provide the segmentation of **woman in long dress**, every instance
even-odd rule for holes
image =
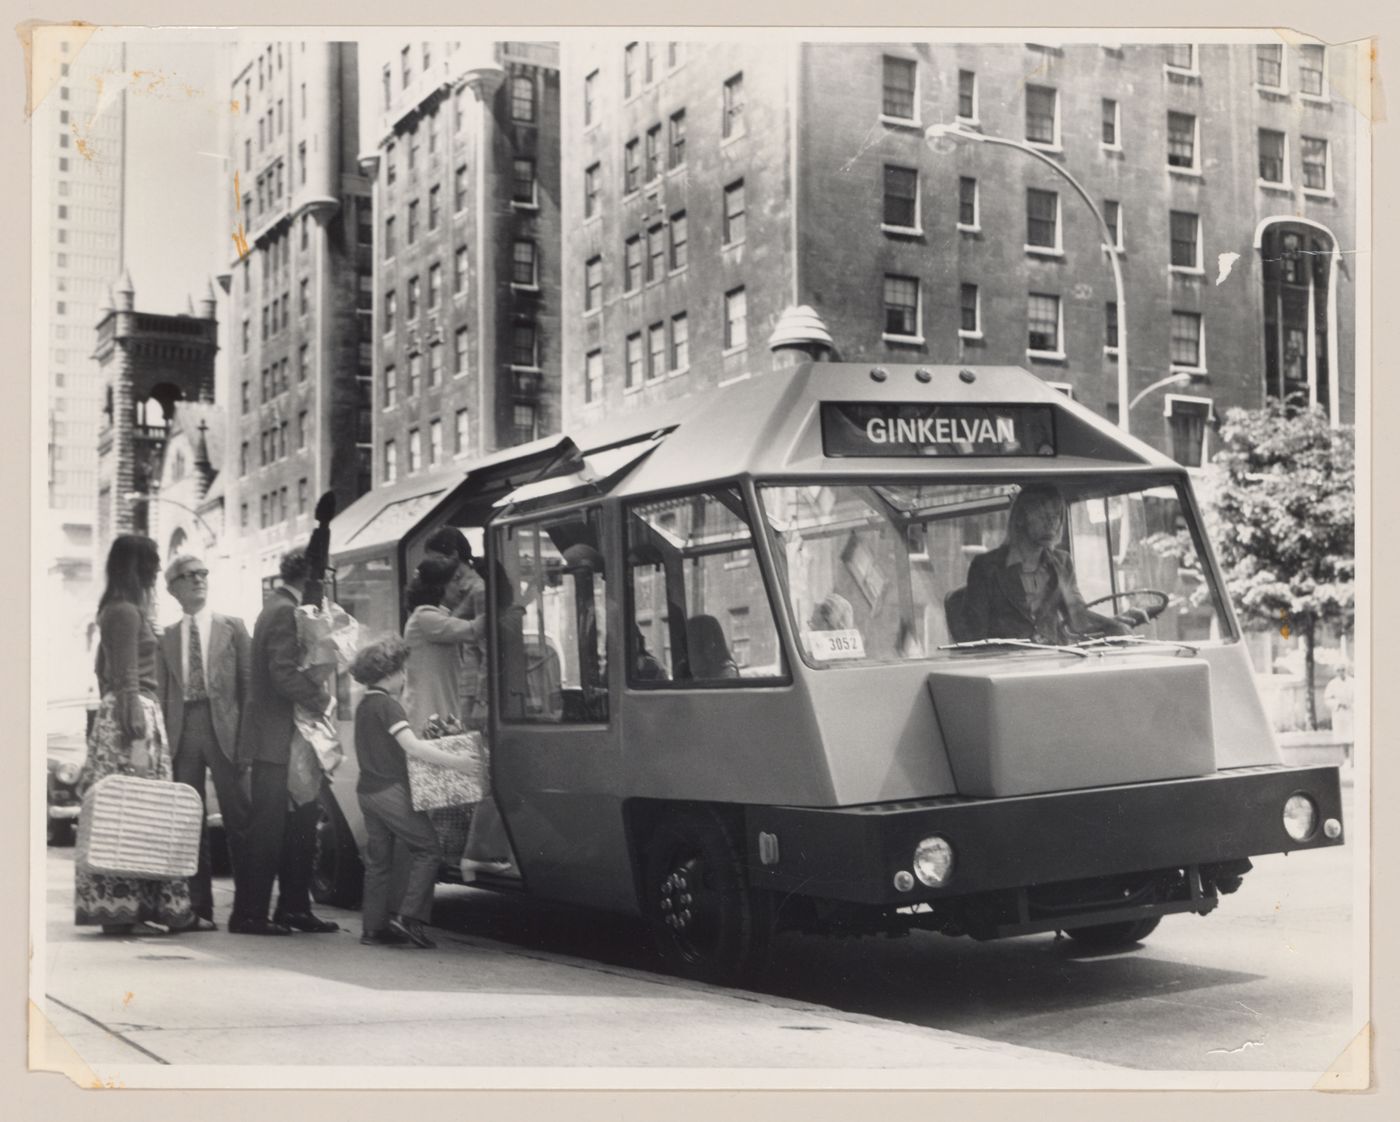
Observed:
[[[152,623],[154,589],[160,566],[157,547],[149,537],[123,534],[113,541],[106,563],[106,586],[97,609],[100,640],[95,667],[102,701],[90,734],[80,788],[83,792],[105,777],[122,772],[168,781],[172,776],[171,759],[156,689],[157,638]],[[75,921],[78,926],[100,925],[105,934],[128,934],[141,923],[156,923],[175,931],[191,926],[194,920],[187,880],[127,877],[93,872],[79,861],[75,875]]]

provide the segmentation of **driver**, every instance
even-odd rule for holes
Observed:
[[[1055,488],[1033,484],[1022,488],[1011,506],[1006,540],[1002,545],[973,559],[968,571],[965,610],[970,638],[1014,638],[1061,645],[1082,634],[1119,635],[1130,633],[1124,622],[1089,611],[1078,588],[1069,552],[1056,547],[1062,537],[1066,516],[1065,500]]]

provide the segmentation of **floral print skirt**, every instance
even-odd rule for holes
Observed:
[[[177,929],[187,925],[194,920],[187,879],[151,879],[102,874],[86,869],[81,861],[76,864],[75,921],[78,926],[99,925],[126,925],[149,921]],[[109,693],[103,697],[88,740],[88,752],[79,786],[84,793],[99,780],[122,771],[128,762],[128,753],[116,715],[116,697]],[[171,755],[168,747],[161,709],[154,699],[141,695],[140,702],[148,733],[147,743],[152,778],[168,780],[172,779]]]

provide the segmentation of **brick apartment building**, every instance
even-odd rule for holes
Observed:
[[[374,96],[374,151],[362,161],[373,181],[377,229],[373,327],[376,398],[374,410],[375,486],[533,439],[559,428],[560,310],[560,113],[558,47],[551,43],[464,44],[442,40],[392,44],[365,69],[380,80],[368,96]]]
[[[359,170],[358,48],[355,43],[298,41],[241,45],[233,62],[230,98],[238,107],[230,134],[230,164],[236,175],[225,224],[235,235],[228,274],[220,278],[230,297],[228,436],[226,463],[222,465],[226,549],[245,569],[239,579],[243,596],[255,609],[257,587],[275,572],[278,556],[294,544],[304,544],[312,527],[311,513],[320,494],[333,490],[342,509],[370,487],[371,314],[373,225],[370,186]]]
[[[772,367],[767,343],[786,308],[811,306],[846,361],[1023,365],[1110,418],[1117,416],[1117,322],[1112,274],[1097,219],[1064,178],[1025,152],[953,138],[926,141],[927,126],[942,123],[1030,144],[1078,179],[1106,216],[1125,279],[1132,431],[1190,465],[1210,454],[1209,421],[1230,406],[1258,406],[1269,396],[1300,394],[1346,424],[1354,418],[1356,285],[1345,255],[1354,245],[1357,113],[1337,91],[1356,87],[1353,54],[1309,45],[783,43],[755,39],[740,43],[568,43],[562,57],[565,414],[568,427],[585,426],[609,412],[707,388]]]

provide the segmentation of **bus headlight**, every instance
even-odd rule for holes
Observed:
[[[922,840],[916,845],[912,864],[915,874],[922,883],[930,887],[938,887],[946,883],[952,872],[954,861],[953,849],[949,842],[942,837],[935,835]]]
[[[1317,821],[1317,809],[1312,799],[1305,794],[1293,794],[1286,802],[1283,809],[1283,825],[1290,837],[1296,841],[1305,841],[1315,832]]]

